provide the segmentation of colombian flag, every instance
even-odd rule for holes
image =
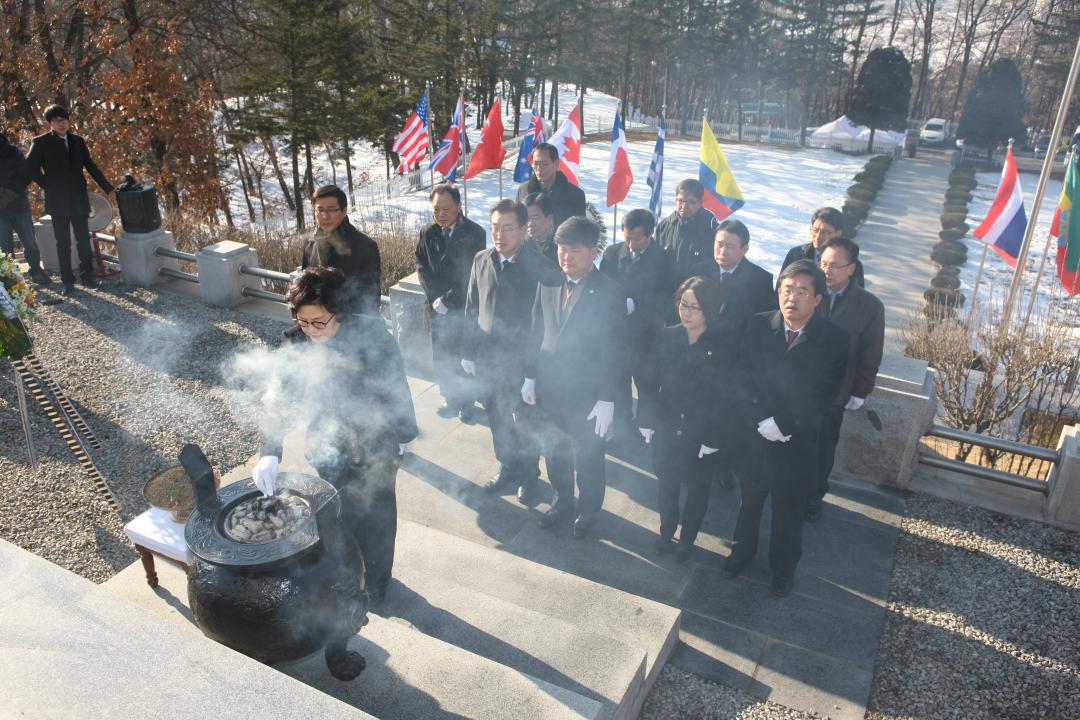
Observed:
[[[718,220],[723,220],[743,206],[744,199],[719,144],[706,120],[703,124],[700,148],[700,156],[699,179],[705,187],[703,206],[714,214]]]
[[[1080,178],[1078,178],[1077,159],[1074,154],[1070,163],[1065,179],[1063,189],[1053,221],[1050,233],[1058,238],[1057,249],[1057,272],[1063,287],[1072,295],[1076,295],[1080,290],[1080,221],[1073,217],[1073,211],[1080,197]]]

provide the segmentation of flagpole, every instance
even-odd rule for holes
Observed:
[[[1023,276],[1030,244],[1055,157],[1070,102],[1077,80],[1078,70],[1080,70],[1080,38],[1078,38],[1065,88],[1060,103],[1037,187],[1031,216],[1026,227],[1023,241],[1017,261],[1017,269],[1013,277],[1001,322],[1001,332],[1005,334],[1010,323],[1011,315]]]
[[[967,320],[969,327],[973,317],[977,301],[977,293],[979,288],[984,267],[985,260],[987,256],[989,244],[983,241],[983,249],[972,293],[972,300]]]
[[[1038,289],[1041,282],[1041,278],[1050,249],[1051,240],[1053,236],[1048,232],[1038,270],[1031,294],[1021,331],[1021,340],[1025,336],[1037,295]],[[1066,167],[1069,167],[1075,152],[1075,146],[1071,146],[1066,158]]]
[[[430,82],[425,82],[425,91],[428,97],[428,131],[427,135],[428,143],[428,153],[434,158],[433,133],[433,117],[430,94]],[[431,186],[433,189],[435,185],[433,167],[429,164],[429,171]]]
[[[499,197],[501,201],[503,198],[503,168],[501,164],[499,167]]]
[[[617,212],[618,202],[613,207],[613,220],[612,224],[613,240],[613,245],[617,240]]]

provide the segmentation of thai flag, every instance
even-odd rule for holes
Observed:
[[[534,148],[545,140],[543,125],[543,119],[540,114],[538,108],[534,105],[530,123],[521,144],[513,178],[515,182],[522,183],[532,178],[531,156]]]
[[[665,121],[662,111],[659,116],[658,134],[647,178],[647,185],[652,189],[649,208],[656,219],[660,219],[662,211],[662,192],[664,157],[665,135],[666,137]]]
[[[633,176],[628,157],[628,145],[624,127],[620,112],[616,111],[613,127],[606,198],[607,207],[611,207],[625,199],[633,180]]]
[[[996,195],[985,219],[973,232],[976,237],[988,244],[1011,266],[1015,268],[1025,232],[1027,222],[1020,184],[1011,146],[1007,153]]]
[[[430,168],[442,174],[450,183],[456,179],[457,168],[464,151],[463,108],[463,95],[459,94],[457,105],[448,131],[438,147],[430,164]]]

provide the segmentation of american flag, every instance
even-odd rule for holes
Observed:
[[[453,182],[456,178],[457,168],[464,151],[463,104],[463,95],[460,94],[451,124],[446,135],[441,142],[430,164],[430,168],[442,174],[448,181]]]
[[[659,115],[657,139],[647,178],[647,184],[652,190],[649,208],[655,218],[660,219],[662,211],[662,191],[664,156],[665,132],[665,121],[662,111]]]
[[[392,149],[399,155],[400,161],[396,171],[400,174],[407,173],[418,166],[426,154],[428,143],[429,105],[428,95],[426,91],[421,98],[414,113],[409,117],[402,131],[396,138]]]
[[[534,105],[529,127],[524,136],[519,151],[519,157],[515,166],[514,181],[519,183],[527,181],[532,177],[532,171],[531,164],[529,159],[536,145],[544,142],[543,119],[540,114],[538,108]]]

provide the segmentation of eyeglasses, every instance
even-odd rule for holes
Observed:
[[[331,315],[327,320],[315,320],[309,321],[297,318],[296,322],[302,329],[311,328],[322,330],[332,323],[336,317],[336,315]]]
[[[810,290],[805,288],[792,286],[784,286],[779,291],[779,296],[786,298],[794,296],[799,299],[804,299],[809,297],[814,293]]]
[[[828,235],[836,233],[837,229],[830,226],[813,225],[810,230],[811,235]]]
[[[684,301],[680,300],[678,304],[678,308],[694,314],[702,312],[702,308],[697,305],[692,305]]]
[[[850,262],[846,263],[834,263],[820,262],[819,266],[823,271],[828,272],[835,269],[838,270],[849,266],[854,264]]]
[[[340,207],[327,208],[325,207],[315,207],[314,211],[316,215],[327,215],[334,214],[341,211]]]

